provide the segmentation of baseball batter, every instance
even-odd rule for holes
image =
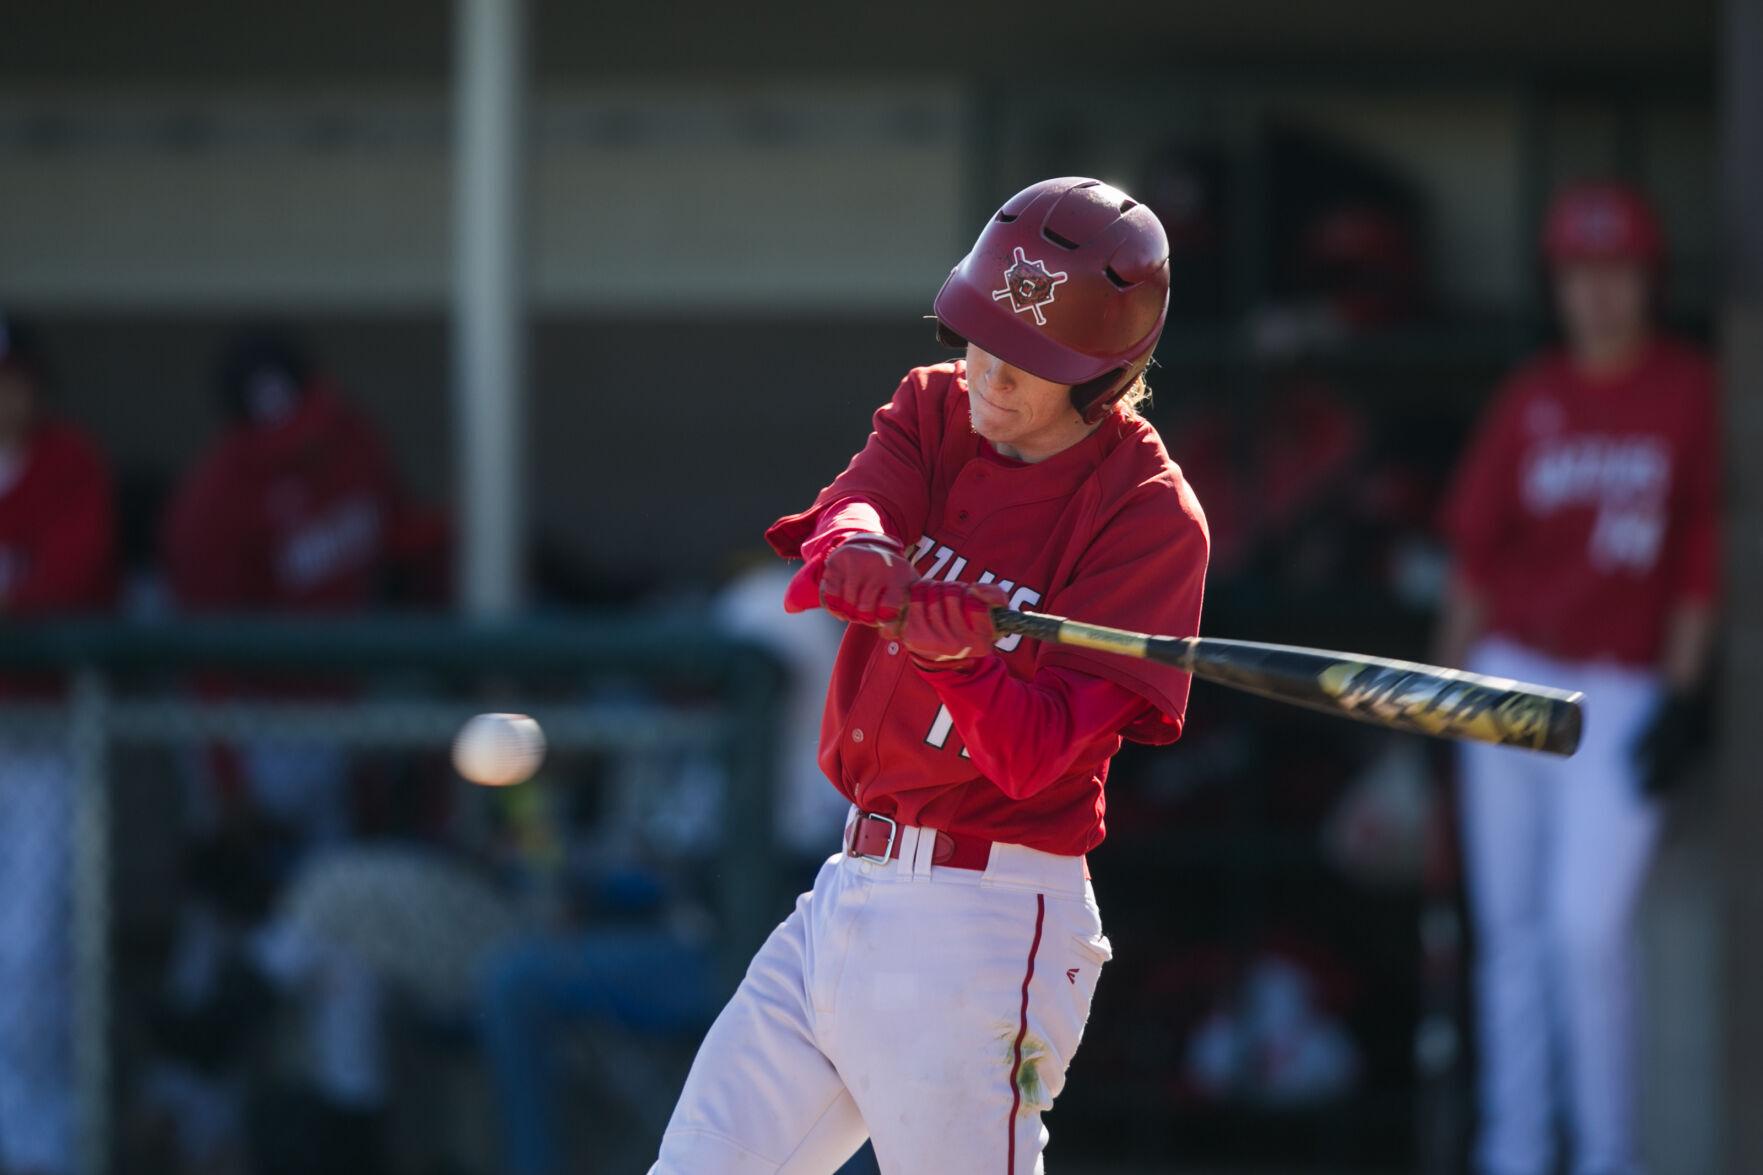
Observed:
[[[763,947],[702,1045],[651,1171],[665,1175],[830,1175],[869,1137],[887,1175],[1039,1172],[1048,1134],[1042,1125],[1080,1041],[1099,973],[1110,957],[1084,857],[1104,839],[1104,779],[1123,737],[1157,745],[1179,737],[1190,680],[1172,668],[996,635],[990,607],[1036,608],[1146,632],[1196,634],[1209,542],[1202,512],[1154,429],[1134,410],[1167,310],[1169,275],[1166,233],[1146,207],[1097,180],[1067,178],[1041,182],[1012,197],[994,216],[934,301],[940,340],[965,349],[964,359],[911,371],[876,416],[869,441],[807,511],[781,519],[767,534],[779,554],[804,561],[786,596],[790,611],[822,606],[849,623],[830,686],[822,729],[820,765],[852,805],[843,846]]]
[[[1586,694],[1585,738],[1576,757],[1559,761],[1498,748],[1464,745],[1461,777],[1466,869],[1476,929],[1481,1121],[1476,1170],[1484,1175],[1526,1175],[1553,1170],[1556,1119],[1569,1125],[1576,1175],[1629,1175],[1636,1170],[1630,923],[1659,825],[1658,797],[1681,767],[1690,696],[1708,660],[1717,575],[1719,450],[1712,371],[1700,353],[1649,325],[1663,245],[1655,215],[1637,191],[1613,185],[1583,185],[1560,193],[1546,221],[1544,239],[1565,345],[1520,367],[1497,397],[1462,465],[1447,515],[1458,568],[1439,652],[1445,663],[1517,679],[1571,683]]]

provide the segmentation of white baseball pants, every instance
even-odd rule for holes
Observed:
[[[902,825],[900,859],[880,864],[839,854],[824,864],[812,889],[768,939],[700,1048],[650,1175],[831,1175],[869,1136],[883,1175],[1026,1175],[1040,1172],[1047,1135],[1040,1118],[1063,1087],[1066,1069],[1079,1044],[1100,970],[1112,954],[1081,859],[999,844],[985,872],[931,866],[934,836]]]
[[[1633,1175],[1638,1169],[1632,920],[1660,823],[1656,804],[1641,793],[1630,750],[1660,698],[1656,675],[1607,664],[1563,664],[1501,639],[1488,639],[1474,651],[1468,667],[1477,672],[1581,690],[1586,694],[1584,738],[1576,756],[1565,760],[1503,748],[1464,744],[1460,796],[1468,889],[1475,928],[1481,1124],[1475,1155],[1480,1175],[1533,1175],[1553,1170],[1556,1119],[1569,1126],[1574,1175]]]

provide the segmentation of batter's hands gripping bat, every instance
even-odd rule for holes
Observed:
[[[1581,736],[1583,694],[1435,666],[1291,646],[1197,637],[1182,638],[1142,634],[1047,615],[994,608],[991,616],[999,633],[1019,633],[1038,640],[1148,659],[1176,666],[1196,676],[1272,699],[1395,729],[1440,737],[1480,741],[1569,756],[1575,752]]]

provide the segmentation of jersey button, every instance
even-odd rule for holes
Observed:
[[[899,651],[900,646],[897,641],[890,641],[887,647],[888,655],[897,655]]]
[[[860,728],[853,730],[851,737],[853,742],[860,743],[864,740],[864,733]]]
[[[957,517],[959,521],[967,521],[970,516],[968,511],[962,510],[957,513]]]

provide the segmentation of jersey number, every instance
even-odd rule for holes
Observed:
[[[930,730],[925,739],[926,743],[940,750],[946,746],[953,728],[952,716],[946,706],[940,706]],[[960,753],[963,758],[971,758],[964,746]]]

